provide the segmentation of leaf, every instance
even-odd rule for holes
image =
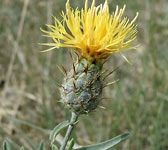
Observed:
[[[109,150],[107,149],[111,148],[117,144],[123,141],[129,137],[129,134],[127,133],[120,135],[109,140],[105,141],[104,142],[93,145],[81,147],[79,148],[74,149],[76,150]]]
[[[50,136],[51,144],[54,142],[56,137],[60,132],[61,131],[67,127],[71,124],[69,121],[65,121],[63,122],[62,122],[55,127],[51,132]]]
[[[4,141],[3,144],[3,150],[10,150],[10,147],[8,142],[6,141]]]
[[[25,150],[23,146],[19,149],[21,150]]]
[[[58,147],[56,145],[52,144],[51,148],[52,146],[52,150],[58,150]]]
[[[72,150],[72,149],[74,145],[74,139],[72,138],[68,147],[68,150]]]
[[[39,146],[38,149],[39,150],[45,150],[45,143],[46,142],[42,141]]]

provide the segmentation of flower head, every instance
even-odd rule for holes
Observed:
[[[51,48],[43,51],[49,51],[61,47],[69,47],[74,48],[74,50],[78,52],[83,57],[87,59],[102,59],[106,58],[111,54],[116,53],[120,53],[126,50],[132,49],[136,49],[136,46],[131,46],[132,43],[136,38],[137,31],[136,26],[134,23],[138,16],[138,12],[135,17],[131,22],[127,17],[122,18],[124,11],[126,6],[119,10],[117,5],[115,12],[111,14],[109,14],[108,0],[105,1],[104,5],[95,6],[95,0],[92,3],[91,8],[88,8],[88,0],[85,0],[85,8],[79,11],[77,7],[74,11],[74,9],[70,8],[69,0],[67,0],[66,7],[66,13],[62,12],[61,14],[62,18],[62,21],[60,21],[54,16],[55,25],[45,25],[52,31],[47,31],[40,29],[46,34],[44,35],[53,39],[54,43],[43,43],[43,45],[51,46]]]

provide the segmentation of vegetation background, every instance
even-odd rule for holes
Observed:
[[[111,70],[123,63],[119,70],[114,73],[108,80],[112,81],[120,78],[120,81],[104,90],[104,98],[101,104],[106,110],[99,108],[88,116],[80,116],[80,121],[74,133],[75,139],[82,145],[86,145],[109,139],[122,133],[127,132],[131,133],[130,139],[117,146],[115,150],[168,150],[168,48],[168,0],[109,0],[110,12],[114,11],[117,4],[121,8],[125,3],[127,6],[125,13],[130,19],[134,17],[137,11],[140,13],[139,17],[137,21],[138,27],[138,37],[134,44],[140,44],[138,50],[124,53],[132,63],[132,65],[126,64],[121,56],[117,54],[113,55],[106,65],[106,69]],[[66,69],[70,69],[71,65],[71,61],[66,47],[46,53],[39,53],[45,48],[37,44],[49,40],[41,36],[40,27],[46,28],[45,23],[52,23],[52,14],[59,18],[61,10],[65,11],[65,0],[0,0],[0,146],[3,140],[8,140],[14,149],[18,149],[23,145],[29,150],[35,150],[40,141],[43,140],[49,145],[48,137],[51,130],[57,124],[64,120],[69,119],[70,115],[69,111],[65,110],[61,103],[59,103],[60,97],[59,91],[56,85],[57,82],[61,83],[63,78],[61,73],[56,65],[64,65]],[[69,0],[73,8],[79,7],[80,8],[84,7],[84,0]],[[96,4],[104,3],[104,0],[96,0]]]

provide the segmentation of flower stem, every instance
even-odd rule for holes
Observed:
[[[62,144],[60,148],[60,150],[65,150],[65,148],[71,135],[72,131],[74,127],[74,123],[77,121],[78,115],[76,113],[72,112],[71,120],[71,124],[69,126],[65,136]]]

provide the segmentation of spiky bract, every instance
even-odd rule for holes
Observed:
[[[74,65],[71,70],[67,75],[64,80],[64,82],[62,85],[61,92],[62,102],[71,110],[78,114],[86,114],[95,109],[98,105],[102,98],[102,86],[103,82],[101,76],[101,72],[102,64],[98,62],[90,62],[83,58],[77,61]]]

